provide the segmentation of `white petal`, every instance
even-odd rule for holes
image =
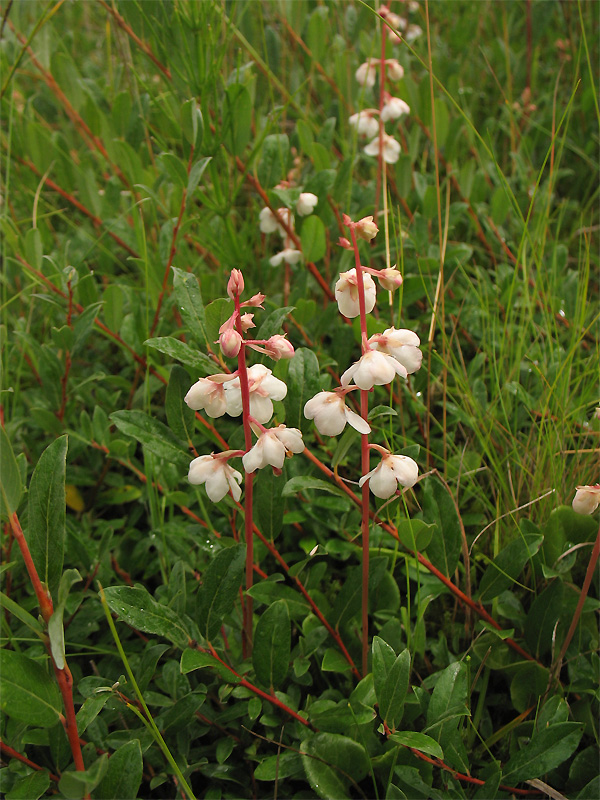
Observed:
[[[396,456],[390,456],[384,461],[391,462],[391,469],[398,483],[405,487],[410,488],[415,485],[418,479],[418,464],[411,458],[406,456],[398,455]]]
[[[386,464],[384,459],[376,469],[374,474],[369,481],[369,487],[371,492],[379,498],[386,499],[394,495],[397,490],[397,481],[392,470]]]
[[[242,457],[242,461],[245,471],[249,473],[253,472],[262,466],[263,455],[262,452],[262,447],[259,447],[258,441],[251,449],[251,450]]]
[[[371,428],[368,422],[359,415],[347,407],[345,409],[345,415],[347,422],[361,434],[367,434],[371,432]]]
[[[342,375],[340,381],[343,387],[349,385],[356,371],[358,370],[360,361],[350,366]]]
[[[213,472],[213,473],[207,480],[205,486],[208,497],[213,502],[218,502],[229,492],[229,483],[228,483],[225,469],[225,465],[224,465]]]
[[[276,400],[279,401],[284,399],[287,394],[287,385],[281,380],[269,374],[261,383],[261,390],[266,392],[272,400]]]
[[[190,463],[188,475],[188,479],[191,484],[198,485],[204,483],[212,473],[214,468],[214,458],[210,455],[205,455],[196,458]]]

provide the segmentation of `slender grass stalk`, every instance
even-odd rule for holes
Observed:
[[[102,585],[98,581],[100,600],[116,646],[136,696],[144,712],[144,718],[136,708],[136,712],[152,733],[153,737],[176,775],[178,780],[185,791],[189,800],[195,800],[195,796],[181,770],[170,751],[159,730],[148,708],[131,668],[110,612],[104,593]]]

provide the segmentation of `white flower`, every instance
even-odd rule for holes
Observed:
[[[379,498],[386,499],[395,494],[399,485],[409,488],[415,485],[418,477],[418,465],[410,457],[388,453],[383,455],[379,464],[372,470],[360,478],[359,483],[360,488],[368,479],[370,491]]]
[[[335,297],[340,311],[346,318],[354,318],[360,314],[356,269],[354,268],[346,272],[341,273],[335,287]],[[373,309],[375,305],[376,293],[376,284],[368,273],[363,273],[363,281],[365,297],[365,307],[366,313],[370,313]]]
[[[234,500],[239,501],[241,494],[240,483],[242,479],[241,473],[230,467],[224,457],[212,454],[198,457],[190,463],[188,478],[189,482],[196,485],[205,483],[206,492],[210,500],[215,503],[221,500],[231,490]]]
[[[382,137],[382,156],[385,163],[393,164],[397,162],[401,151],[401,145],[393,137],[384,133]],[[375,137],[364,149],[364,151],[367,155],[376,156],[379,154],[379,137]]]
[[[301,216],[306,216],[311,214],[318,203],[318,198],[315,194],[308,192],[302,192],[299,197],[296,206],[296,212]]]
[[[393,12],[389,12],[385,15],[386,21],[396,30],[387,29],[388,39],[394,43],[400,43],[402,40],[402,36],[396,33],[396,31],[404,31],[407,25],[407,20]]]
[[[269,465],[277,469],[281,469],[287,455],[293,453],[301,453],[305,447],[300,430],[293,428],[288,428],[284,425],[280,425],[261,434],[256,443],[242,458],[244,469],[249,473]]]
[[[383,334],[377,334],[369,339],[369,344],[371,348],[390,355],[402,364],[405,368],[408,374],[412,374],[419,370],[421,366],[423,357],[422,351],[419,349],[420,341],[419,337],[412,331],[405,329],[396,329],[392,327],[384,331]]]
[[[403,280],[401,274],[395,266],[393,267],[389,267],[379,271],[378,279],[382,288],[388,291],[393,291],[397,288],[402,285]]]
[[[376,236],[379,230],[377,225],[374,221],[373,214],[360,219],[355,225],[356,234],[363,240],[370,241]]]
[[[281,400],[287,395],[287,387],[285,383],[272,375],[272,371],[262,364],[256,364],[247,369],[249,385],[250,403],[250,413],[259,423],[264,424],[269,421],[273,413],[273,405],[272,400]],[[225,384],[226,412],[231,416],[239,416],[242,412],[242,402],[239,376]]]
[[[404,38],[408,44],[410,44],[422,35],[423,31],[422,31],[421,27],[415,24],[409,24],[404,33]]]
[[[576,493],[571,505],[575,511],[580,514],[590,515],[597,509],[600,504],[600,484],[595,485],[581,486],[576,487]]]
[[[296,264],[302,257],[301,251],[291,248],[285,248],[284,250],[276,254],[269,259],[269,263],[273,266],[278,266],[283,262],[290,264]]]
[[[372,116],[378,113],[377,109],[366,109],[350,116],[349,121],[350,126],[356,129],[359,135],[367,138],[371,138],[377,135],[379,128],[379,121]]]
[[[265,344],[265,349],[268,355],[272,357],[275,360],[292,358],[295,352],[292,344],[287,340],[286,335],[276,334],[269,338]]]
[[[270,233],[278,231],[284,237],[286,233],[276,216],[268,207],[264,207],[259,214],[260,226],[261,233]],[[294,220],[292,213],[288,208],[283,207],[276,210],[279,216],[288,226],[293,228]]]
[[[410,108],[405,101],[397,97],[391,97],[383,106],[381,114],[381,118],[384,122],[397,119],[404,115],[410,114]]]
[[[355,74],[356,79],[359,84],[370,88],[374,86],[376,77],[377,60],[368,59],[368,61],[360,65]]]
[[[387,70],[386,71],[387,76],[390,80],[395,82],[401,80],[404,74],[404,70],[403,68],[396,59],[387,59],[385,62]]]
[[[397,374],[406,379],[408,373],[405,367],[398,361],[390,355],[374,350],[369,350],[354,364],[341,375],[341,385],[346,387],[353,378],[355,385],[364,390],[369,390],[375,385],[385,385],[390,383]]]
[[[205,410],[209,417],[214,418],[223,416],[226,412],[226,405],[224,383],[229,380],[229,376],[223,375],[217,375],[207,378],[200,378],[189,390],[184,399],[185,403],[193,410]]]
[[[341,433],[347,422],[362,434],[368,434],[371,430],[370,425],[360,416],[345,405],[344,398],[335,392],[322,391],[307,402],[304,407],[304,416],[308,419],[313,419],[318,431],[324,435],[335,436]]]

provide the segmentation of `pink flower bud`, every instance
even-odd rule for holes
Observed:
[[[227,286],[227,294],[232,299],[241,295],[244,289],[244,280],[241,271],[237,269],[232,269],[230,277]]]
[[[265,295],[261,293],[257,293],[247,300],[240,304],[243,307],[256,307],[263,308],[262,304],[265,299]]]
[[[338,241],[338,245],[343,248],[348,250],[352,250],[352,245],[348,239],[344,237],[340,237]]]
[[[400,286],[401,286],[403,281],[401,273],[394,267],[390,267],[379,271],[377,276],[382,287],[384,289],[388,291],[393,291]]]
[[[232,328],[229,328],[222,332],[219,338],[219,343],[223,354],[227,357],[235,357],[239,354],[242,344],[242,336],[237,331]]]
[[[275,360],[291,358],[293,357],[295,351],[293,345],[282,335],[278,334],[270,337],[266,342],[265,347],[271,357]]]
[[[372,214],[369,216],[365,217],[358,221],[355,228],[357,235],[364,240],[369,241],[373,239],[378,234],[378,226],[374,223]]]

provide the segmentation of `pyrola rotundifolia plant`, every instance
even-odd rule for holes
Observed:
[[[367,331],[367,314],[374,310],[376,302],[376,285],[373,277],[377,278],[383,290],[392,291],[402,284],[401,274],[394,266],[379,270],[361,265],[358,240],[371,241],[378,234],[378,228],[371,215],[354,222],[345,214],[343,220],[350,233],[350,239],[340,239],[341,246],[354,252],[355,268],[340,274],[335,286],[335,295],[340,312],[346,318],[360,317],[361,357],[342,374],[339,387],[332,392],[322,391],[307,402],[304,409],[305,417],[313,420],[320,434],[336,435],[342,432],[347,422],[361,434],[361,477],[359,482],[362,492],[362,663],[363,675],[367,673],[368,642],[368,598],[370,501],[369,491],[378,498],[388,499],[399,493],[399,487],[410,488],[417,482],[418,466],[412,458],[402,455],[395,455],[381,445],[369,442],[371,430],[368,420],[370,394],[376,385],[388,385],[398,376],[405,379],[420,368],[422,361],[419,338],[413,331],[391,328],[369,337]],[[360,415],[346,407],[345,396],[356,389],[360,395]],[[371,470],[370,458],[372,452],[379,457],[378,464]]]
[[[231,466],[230,460],[240,458],[245,473],[244,492],[246,558],[246,593],[244,607],[244,649],[247,655],[251,648],[252,636],[252,601],[247,592],[252,587],[253,571],[253,473],[258,469],[270,466],[280,475],[286,456],[304,451],[301,431],[281,424],[273,428],[266,428],[273,415],[273,400],[281,400],[287,395],[287,386],[283,381],[273,376],[272,371],[262,364],[247,365],[247,349],[251,348],[276,360],[293,357],[294,349],[284,335],[276,334],[265,340],[246,338],[246,333],[254,326],[253,314],[242,310],[248,308],[263,308],[264,294],[256,294],[242,302],[241,297],[244,290],[244,279],[240,270],[233,268],[227,286],[227,294],[234,303],[234,312],[219,328],[219,344],[224,357],[237,359],[237,368],[234,372],[215,374],[201,379],[191,387],[185,398],[186,405],[197,411],[204,410],[209,417],[217,418],[227,414],[233,417],[242,416],[245,450],[231,450],[199,456],[190,463],[188,478],[192,484],[204,484],[210,501],[219,502],[229,491],[236,502],[240,500],[242,492],[242,473]]]

